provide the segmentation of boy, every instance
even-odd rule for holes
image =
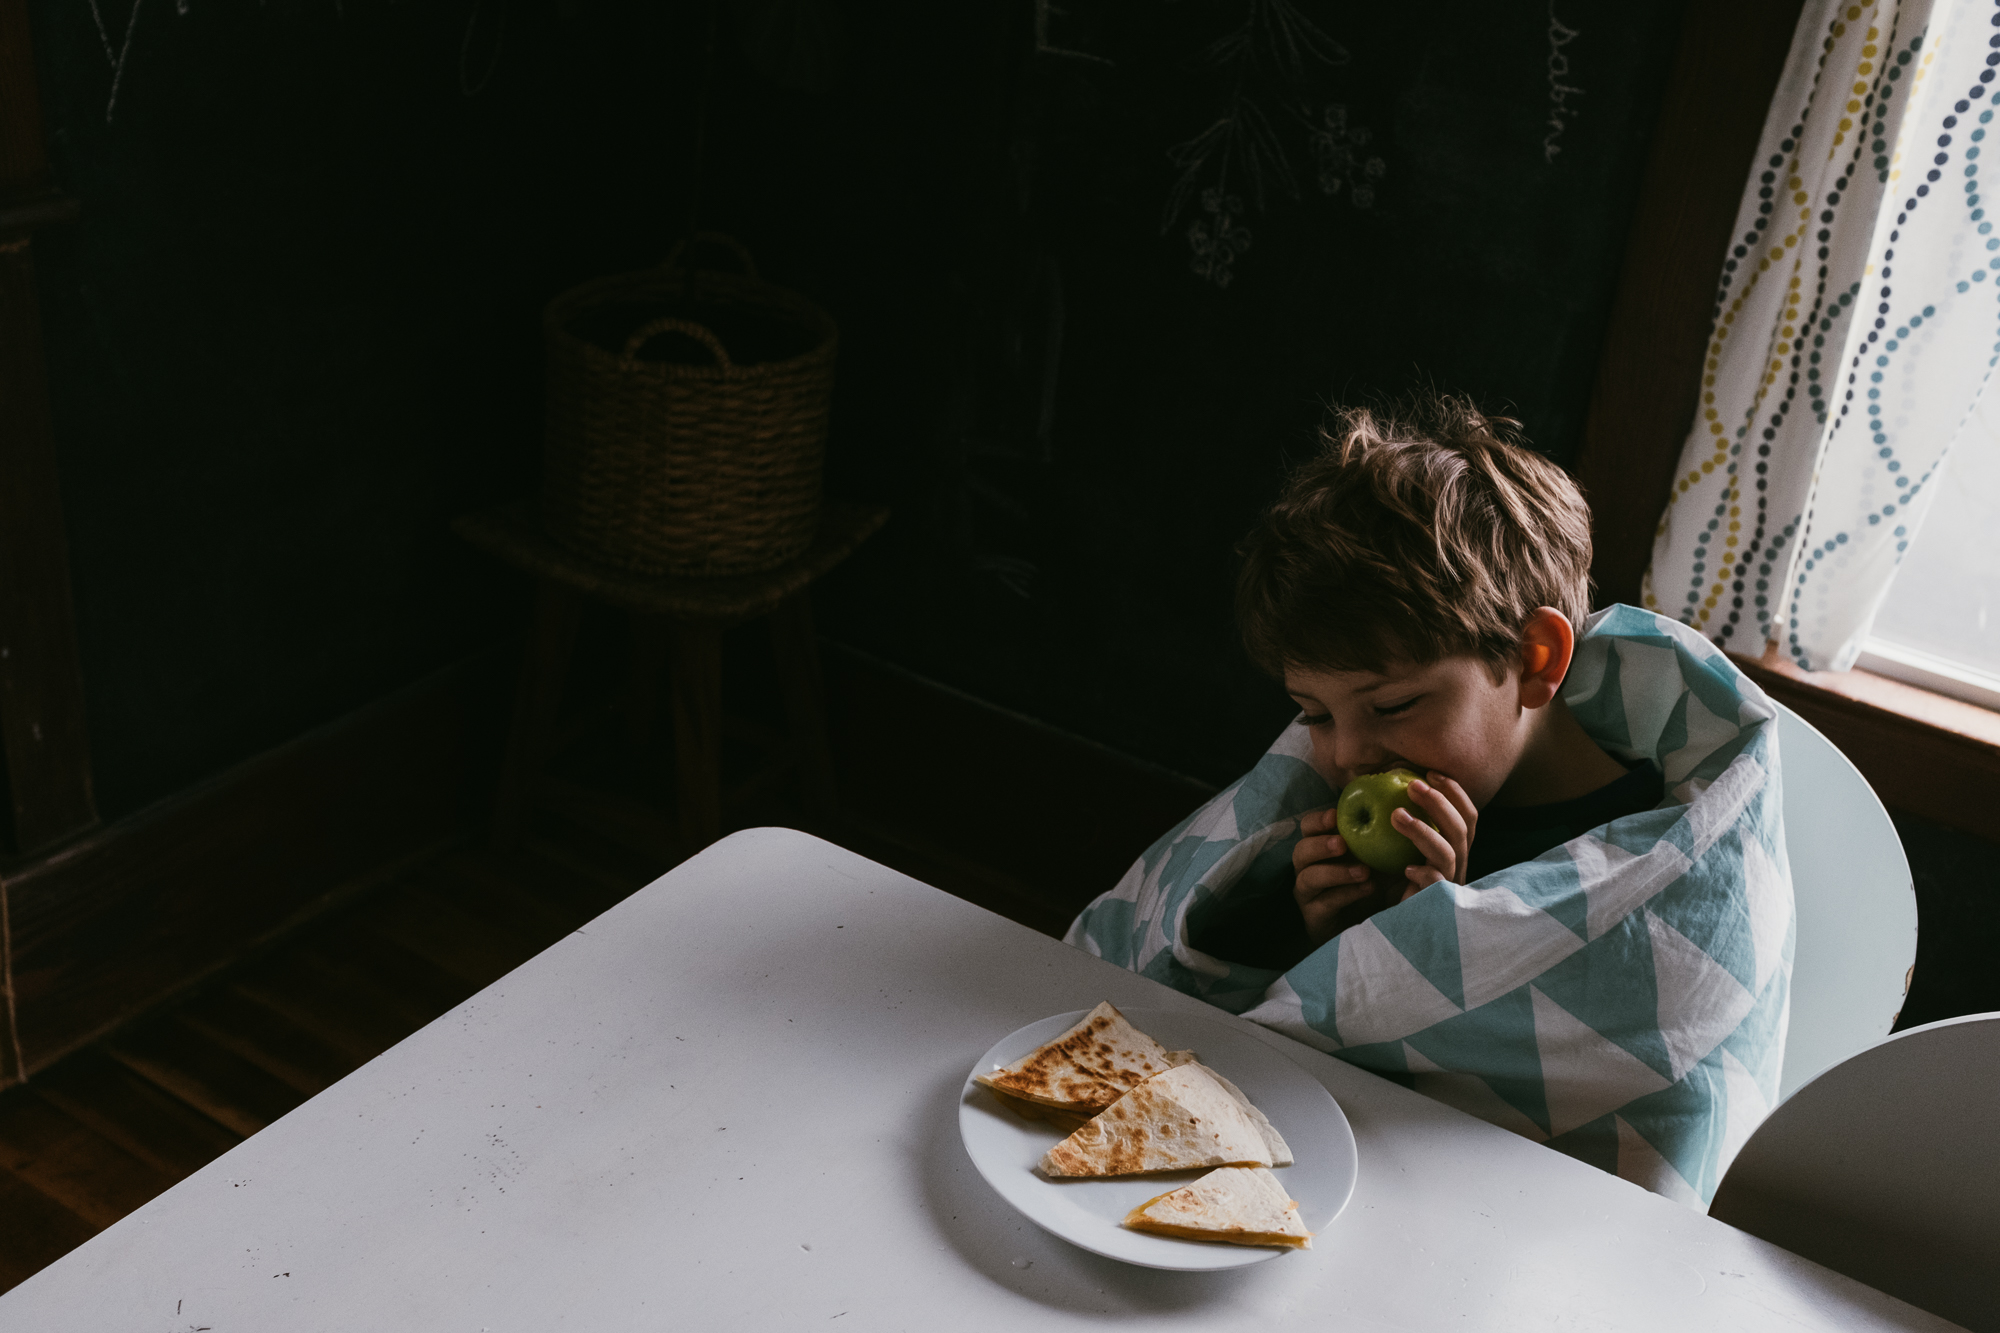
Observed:
[[[1777,801],[1775,708],[1709,644],[1684,626],[1623,606],[1588,617],[1589,512],[1569,478],[1463,400],[1439,399],[1398,420],[1348,411],[1246,542],[1237,603],[1247,651],[1303,709],[1259,766],[1168,835],[1072,926],[1069,941],[1699,1208],[1776,1093],[1790,964],[1791,898]],[[1353,860],[1333,827],[1332,799],[1353,775],[1395,767],[1423,775],[1411,792],[1429,822],[1397,818],[1426,860],[1398,876],[1373,874]]]

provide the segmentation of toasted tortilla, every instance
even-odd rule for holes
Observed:
[[[1133,1026],[1108,1002],[1103,1002],[1067,1032],[1011,1064],[976,1076],[974,1080],[992,1089],[1035,1104],[1091,1114],[1105,1109],[1144,1079],[1174,1066],[1176,1054],[1192,1059],[1192,1053],[1171,1053]]]
[[[1175,1067],[1148,1078],[1046,1153],[1040,1167],[1050,1177],[1107,1177],[1230,1165],[1271,1166],[1271,1151],[1254,1118],[1211,1071],[1198,1063]]]
[[[1122,1222],[1126,1228],[1163,1236],[1246,1245],[1310,1249],[1312,1234],[1304,1226],[1296,1204],[1272,1172],[1260,1167],[1223,1167],[1207,1174],[1188,1186],[1163,1194],[1132,1210]]]
[[[1047,1123],[1063,1135],[1073,1132],[1091,1119],[1091,1112],[1073,1111],[1032,1102],[997,1089],[989,1088],[990,1092],[999,1103],[1026,1120]]]
[[[1292,1166],[1294,1160],[1288,1145],[1272,1123],[1247,1097],[1235,1084],[1213,1069],[1203,1066],[1207,1071],[1225,1090],[1231,1094],[1248,1113],[1264,1139],[1271,1158],[1270,1165],[1274,1167]]]

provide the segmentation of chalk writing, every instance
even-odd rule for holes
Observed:
[[[1571,106],[1568,99],[1584,96],[1584,90],[1564,83],[1570,74],[1570,62],[1564,48],[1581,34],[1562,23],[1556,14],[1551,0],[1549,10],[1547,77],[1549,88],[1549,129],[1543,140],[1545,162],[1552,164],[1561,150],[1561,138],[1569,121],[1578,114],[1577,108]]]

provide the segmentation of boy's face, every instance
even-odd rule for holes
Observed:
[[[1522,705],[1519,669],[1508,670],[1498,682],[1489,663],[1472,656],[1454,656],[1423,666],[1392,665],[1385,672],[1288,669],[1285,689],[1301,708],[1312,739],[1314,769],[1337,791],[1356,775],[1402,767],[1424,774],[1434,771],[1456,780],[1477,807],[1484,809],[1507,781],[1530,738],[1530,710]]]

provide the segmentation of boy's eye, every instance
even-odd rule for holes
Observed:
[[[1331,723],[1331,714],[1314,714],[1302,712],[1296,720],[1297,723],[1309,727],[1319,727]]]
[[[1396,704],[1376,707],[1374,711],[1378,717],[1389,717],[1398,716],[1408,711],[1420,700],[1422,696],[1416,696]]]

